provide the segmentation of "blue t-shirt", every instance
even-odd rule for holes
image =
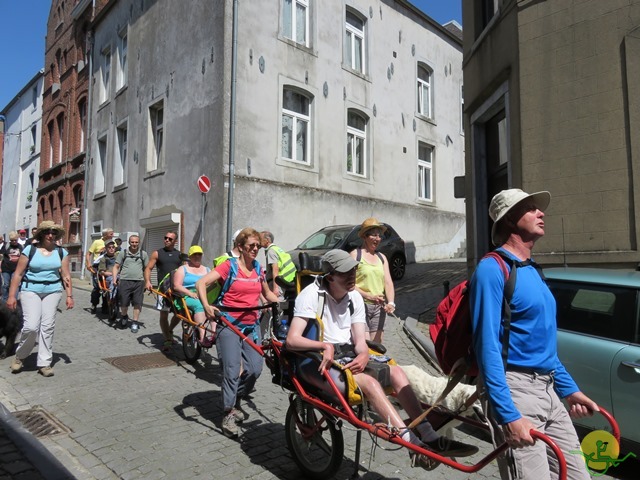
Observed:
[[[541,373],[555,372],[555,390],[562,399],[579,390],[574,381],[560,361],[557,354],[556,301],[534,266],[518,267],[515,290],[511,302],[511,325],[507,363],[511,366],[532,369]],[[496,420],[502,425],[520,419],[521,415],[513,402],[506,380],[502,357],[502,340],[503,336],[502,311],[505,277],[495,258],[488,258],[481,261],[471,279],[470,292],[470,303],[473,332],[473,348],[491,405],[496,413]],[[516,260],[521,260],[501,248],[501,252]]]
[[[53,249],[50,255],[43,255],[37,246],[29,245],[23,250],[22,254],[28,258],[32,248],[36,248],[36,252],[30,262],[27,269],[24,274],[21,286],[22,291],[28,291],[36,293],[52,293],[64,290],[61,279],[60,270],[62,264],[57,246]],[[62,249],[63,258],[69,254],[66,250]],[[35,282],[48,282],[46,283],[33,283]]]

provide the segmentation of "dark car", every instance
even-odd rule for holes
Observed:
[[[314,256],[320,256],[332,249],[341,249],[349,252],[358,247],[362,247],[362,240],[358,235],[361,225],[338,225],[325,227],[311,235],[295,249],[289,252],[297,266],[299,253],[304,252]],[[391,276],[393,280],[399,280],[404,276],[406,267],[405,242],[390,225],[384,224],[387,229],[384,234],[380,244],[378,250],[385,255],[389,262]]]
[[[597,268],[551,268],[544,270],[547,282],[557,302],[558,342],[559,358],[585,394],[612,413],[620,427],[623,440],[623,449],[640,455],[640,416],[638,412],[638,400],[640,396],[640,271]],[[575,424],[590,429],[602,428],[603,420],[600,415],[589,418],[573,419]]]

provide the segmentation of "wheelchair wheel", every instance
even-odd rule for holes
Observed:
[[[292,454],[295,461],[306,477],[319,480],[331,477],[338,469],[342,461],[344,450],[344,442],[342,433],[332,420],[321,411],[297,397],[290,405],[286,415],[285,426],[285,434],[289,450]]]
[[[197,361],[200,356],[202,348],[198,340],[198,329],[193,325],[183,322],[183,337],[182,342],[185,361],[192,366]]]

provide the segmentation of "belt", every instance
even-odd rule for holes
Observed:
[[[555,371],[542,372],[530,367],[522,367],[518,366],[508,365],[506,369],[508,371],[526,374],[536,376],[545,376],[545,375],[554,377]]]

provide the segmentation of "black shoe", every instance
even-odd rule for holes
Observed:
[[[478,447],[470,445],[442,436],[436,440],[429,442],[424,442],[427,448],[443,456],[450,457],[464,457],[473,455],[479,451]]]
[[[129,321],[129,317],[127,316],[122,316],[120,319],[119,323],[119,327],[122,329],[126,329],[128,327]]]
[[[92,305],[91,310],[90,308],[90,313],[92,314],[96,314],[97,312],[97,305]]]

